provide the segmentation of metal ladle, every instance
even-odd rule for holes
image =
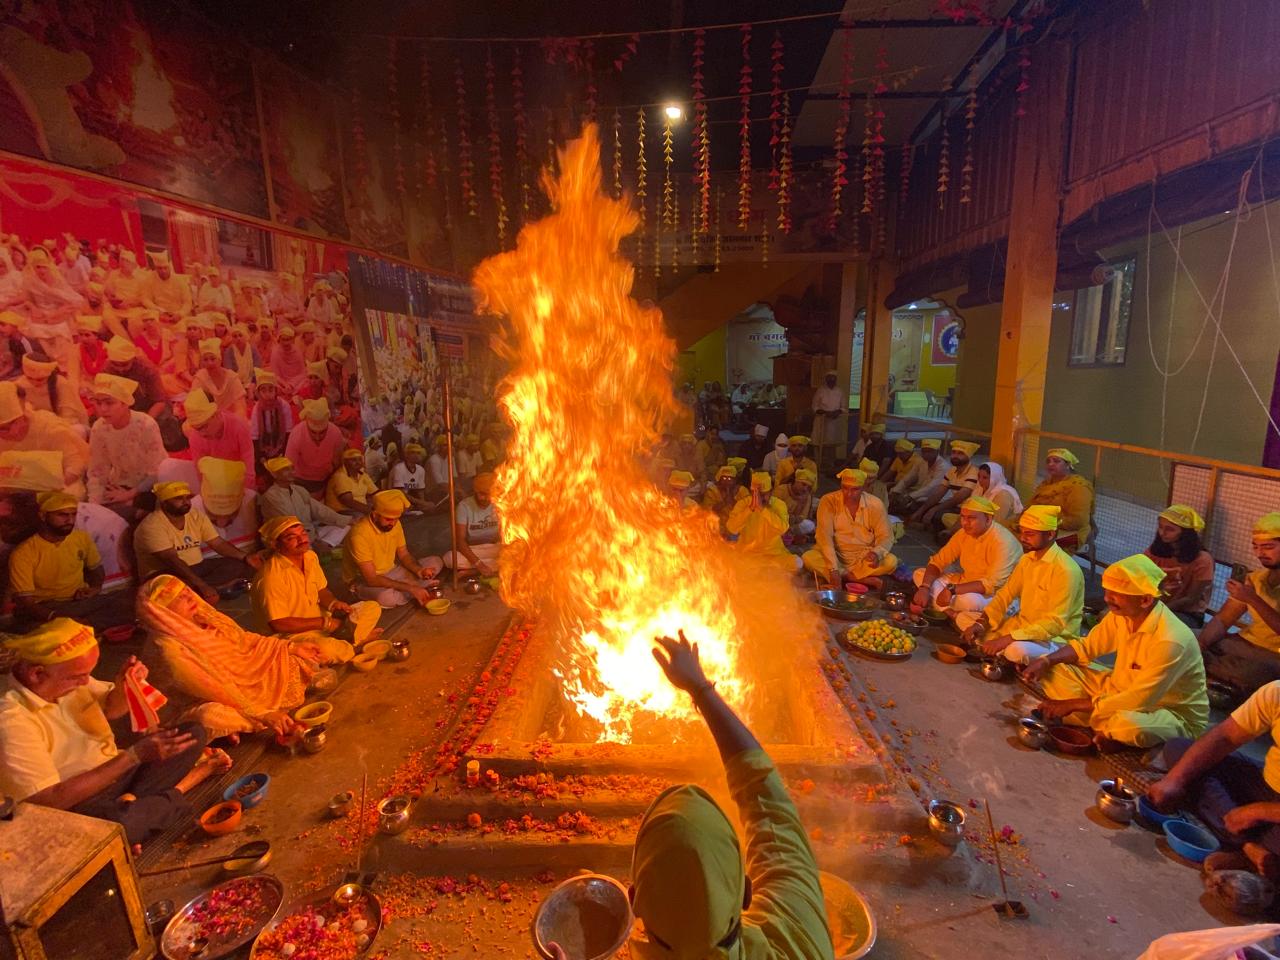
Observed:
[[[213,865],[224,864],[234,861],[247,861],[251,863],[262,860],[270,853],[270,842],[265,840],[258,840],[242,844],[229,854],[219,857],[173,866],[139,872],[139,876],[146,877],[190,870]]]

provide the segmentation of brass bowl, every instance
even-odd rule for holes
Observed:
[[[330,816],[335,819],[345,817],[348,813],[354,799],[354,795],[353,791],[347,791],[335,795],[328,801],[327,809]]]
[[[962,662],[966,659],[967,651],[963,647],[952,644],[938,644],[935,648],[935,656],[941,661],[948,664],[957,664]]]
[[[412,798],[405,795],[397,795],[385,799],[378,804],[378,830],[387,835],[396,835],[403,832],[408,826],[410,821],[413,803]]]
[[[928,822],[931,833],[943,844],[949,846],[956,846],[963,840],[966,814],[960,805],[950,801],[932,800],[928,808]]]
[[[327,744],[327,732],[324,724],[305,731],[301,738],[301,743],[305,751],[310,754],[316,754],[322,751]]]

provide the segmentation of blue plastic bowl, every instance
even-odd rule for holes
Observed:
[[[270,782],[270,776],[264,773],[255,773],[244,776],[225,789],[222,795],[225,801],[238,800],[243,809],[249,809],[259,804],[266,796]],[[254,786],[253,791],[241,796],[237,796],[246,786]]]
[[[1171,819],[1164,823],[1162,829],[1171,848],[1181,856],[1192,862],[1201,863],[1212,853],[1219,849],[1220,843],[1213,835],[1187,821],[1179,819]]]
[[[1144,821],[1156,827],[1162,827],[1165,823],[1175,819],[1184,819],[1178,814],[1167,814],[1160,811],[1149,802],[1145,795],[1140,794],[1137,801],[1137,812]]]

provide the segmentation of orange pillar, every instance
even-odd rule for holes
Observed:
[[[1020,428],[1039,428],[1042,418],[1057,263],[1070,66],[1070,47],[1064,40],[1040,44],[1032,61],[1030,84],[1037,93],[1016,125],[1007,264],[1004,287],[992,424],[991,457],[1015,469],[1021,487],[1033,481],[1038,455],[1035,449],[1024,450],[1023,465],[1013,463]]]
[[[864,326],[864,343],[862,385],[860,405],[860,424],[868,424],[878,417],[890,413],[889,388],[893,312],[884,306],[884,301],[896,285],[896,265],[891,261],[881,258],[868,263],[866,312]]]

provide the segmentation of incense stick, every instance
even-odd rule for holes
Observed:
[[[355,873],[358,879],[360,874],[364,842],[366,801],[367,783],[367,769],[362,776],[361,795],[359,809],[359,818],[357,850],[355,869]]]
[[[1001,886],[1002,896],[1007,905],[1009,901],[1007,889],[998,842],[988,800],[984,798],[984,804],[997,867]]]

